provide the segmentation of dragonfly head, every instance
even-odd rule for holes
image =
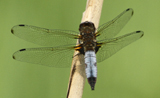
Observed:
[[[95,27],[93,23],[88,21],[84,21],[86,22],[82,22],[79,27],[80,34],[83,35],[83,33],[95,33]]]

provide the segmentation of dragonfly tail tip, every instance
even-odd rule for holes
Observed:
[[[11,33],[14,34],[14,30],[12,29],[11,28]]]

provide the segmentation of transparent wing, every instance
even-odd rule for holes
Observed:
[[[14,26],[11,30],[12,34],[14,34],[14,35],[19,37],[27,41],[44,46],[58,46],[68,44],[76,44],[76,40],[78,37],[78,32],[63,30],[54,30],[42,28],[28,25],[18,25]]]
[[[124,47],[135,41],[140,38],[144,35],[143,31],[135,31],[137,32],[133,32],[119,37],[111,39],[107,39],[99,41],[98,42],[98,43],[102,43],[102,45],[100,49],[98,51],[96,55],[97,59],[97,62],[101,62],[106,59],[108,58]]]
[[[112,20],[98,27],[96,34],[97,36],[97,40],[108,39],[108,38],[112,38],[120,32],[120,31],[130,19],[132,17],[133,13],[133,9],[130,8],[126,10],[122,12],[122,13]]]
[[[30,48],[22,49],[18,51],[13,54],[13,59],[24,62],[32,63],[37,64],[48,66],[61,68],[62,67],[67,67],[71,66],[73,54],[74,52],[74,48],[71,44],[70,46],[58,47],[54,47],[38,48]]]

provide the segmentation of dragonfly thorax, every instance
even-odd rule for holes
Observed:
[[[81,37],[81,39],[80,39],[83,44],[84,49],[84,53],[85,52],[89,50],[95,50],[96,44],[95,29],[95,27],[93,23],[91,22],[86,21],[86,22],[81,23],[79,29]]]

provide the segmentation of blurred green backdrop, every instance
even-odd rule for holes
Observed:
[[[13,26],[19,24],[27,24],[46,28],[51,29],[62,29],[78,31],[78,28],[81,21],[83,11],[85,10],[86,0],[0,0],[0,67],[0,98],[65,98],[68,85],[69,76],[70,68],[55,68],[21,62],[16,61],[12,59],[12,54],[16,51],[22,48],[40,47],[40,46],[27,42],[12,35],[10,31]],[[160,0],[104,0],[103,8],[100,23],[100,25],[114,18],[123,11],[128,8],[134,8],[134,14],[132,18],[122,31],[117,35],[122,35],[133,31],[140,30],[144,30],[144,37],[123,49],[108,59],[101,63],[98,63],[98,78],[96,86],[93,92],[87,82],[87,80],[84,89],[83,98],[160,98],[160,60],[159,62],[160,54],[160,26]]]

